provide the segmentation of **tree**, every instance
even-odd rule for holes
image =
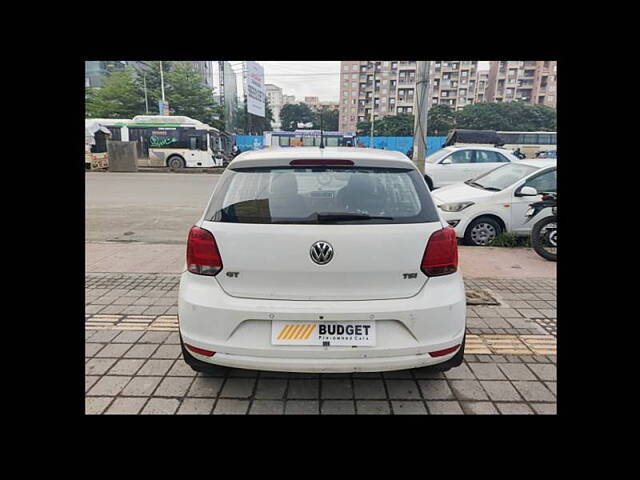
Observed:
[[[326,108],[321,107],[318,111],[314,112],[314,118],[313,123],[315,129],[320,129],[321,125],[324,131],[338,131],[339,125],[339,109],[333,109],[329,110]]]
[[[281,124],[284,131],[294,131],[297,127],[298,123],[314,123],[314,113],[307,104],[286,104],[281,108],[280,117]]]
[[[169,103],[172,112],[176,114],[190,117],[205,123],[210,123],[213,119],[216,105],[213,98],[213,91],[202,83],[201,76],[189,62],[176,62],[173,67],[164,74],[165,84],[165,97]]]
[[[126,70],[114,72],[105,78],[104,83],[102,88],[85,90],[85,113],[87,118],[132,118],[134,115],[145,114],[144,95],[141,96],[134,83],[134,73],[130,68],[124,69]]]
[[[237,132],[241,132],[244,134],[263,134],[264,131],[270,131],[272,128],[271,123],[273,120],[273,114],[270,106],[267,100],[265,98],[265,117],[259,117],[252,114],[248,114],[247,109],[246,98],[245,96],[244,104],[236,110],[233,120],[233,129]],[[252,123],[249,126],[249,117]]]
[[[427,125],[427,134],[430,136],[445,136],[455,127],[456,117],[455,112],[447,105],[434,105],[428,112]]]
[[[499,103],[479,103],[467,106],[456,113],[456,128],[463,129],[472,129],[506,131],[556,131],[556,117],[555,110],[549,107],[541,105],[529,105],[519,102],[501,102]]]
[[[400,114],[398,115],[389,115],[375,121],[374,124],[374,136],[413,136],[414,116],[409,114]],[[369,120],[359,122],[356,126],[358,136],[367,136],[371,135],[371,124]]]

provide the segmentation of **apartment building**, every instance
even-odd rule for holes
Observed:
[[[281,88],[273,84],[265,84],[267,99],[271,108],[273,116],[272,126],[274,130],[279,130],[281,127],[280,116],[280,112],[284,103],[284,96]]]
[[[555,108],[557,96],[556,91],[557,61],[491,61],[486,96],[488,102],[503,102],[518,101],[533,105],[538,104],[546,105]]]
[[[341,131],[355,132],[357,123],[364,120],[369,120],[373,109],[374,120],[388,115],[413,114],[415,106],[416,75],[417,65],[416,61],[397,61],[353,61],[341,61],[340,94],[340,118],[339,125]],[[428,94],[430,106],[446,104],[456,111],[479,101],[485,101],[485,91],[490,71],[478,70],[478,61],[432,61],[430,69],[430,82]]]

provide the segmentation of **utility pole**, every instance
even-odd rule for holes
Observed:
[[[144,86],[145,102],[146,112],[147,116],[149,114],[148,101],[147,93],[146,80],[146,74],[143,70],[143,82]]]
[[[163,78],[163,72],[162,61],[159,62],[160,67],[161,87],[161,93],[162,97],[163,107],[164,109],[165,99],[164,83]]]
[[[376,63],[377,62],[373,61],[373,74],[372,79],[373,87],[371,100],[372,100],[370,121],[371,125],[370,138],[370,143],[369,148],[373,148],[374,125],[375,117],[374,118],[375,96],[375,75]]]
[[[417,61],[416,90],[414,109],[415,114],[413,148],[413,160],[417,168],[420,172],[424,173],[425,165],[426,144],[425,144],[427,132],[427,113],[429,105],[428,97],[429,81],[430,61]]]

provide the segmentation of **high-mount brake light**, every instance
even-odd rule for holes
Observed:
[[[425,249],[421,265],[421,269],[424,274],[431,277],[446,275],[451,274],[457,271],[458,263],[458,251],[455,230],[449,226],[432,234]]]
[[[293,160],[288,164],[291,166],[353,166],[354,162],[350,160],[342,159],[301,159],[297,160]]]
[[[220,272],[222,268],[222,262],[215,238],[212,233],[204,229],[193,226],[189,233],[187,245],[187,268],[189,272],[196,274],[213,276]]]

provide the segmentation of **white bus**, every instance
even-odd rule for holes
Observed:
[[[197,120],[184,116],[139,115],[131,119],[96,119],[111,131],[111,140],[128,141],[139,141],[139,157],[149,159],[149,165],[156,166],[167,166],[173,168],[198,167],[210,167],[223,166],[226,150],[230,149],[229,135]]]
[[[264,148],[272,147],[276,148],[287,147],[310,146],[320,146],[320,130],[297,130],[293,131],[272,131],[264,132]],[[350,133],[327,131],[322,131],[323,145],[328,147],[333,146],[355,146],[355,134]]]
[[[504,143],[501,147],[512,151],[519,148],[522,153],[526,155],[526,158],[536,158],[536,154],[541,151],[557,150],[557,132],[544,132],[546,131],[526,132],[498,131],[496,133]]]

